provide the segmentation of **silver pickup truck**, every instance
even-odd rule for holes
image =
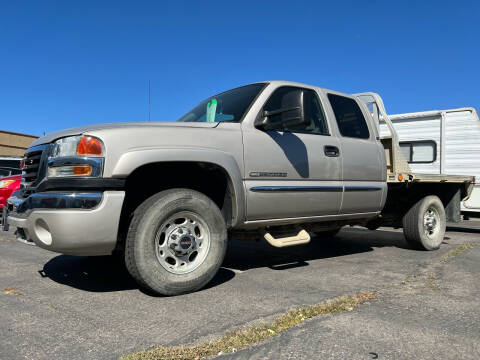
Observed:
[[[228,238],[261,238],[278,247],[306,244],[314,233],[318,241],[324,236],[334,236],[343,225],[361,225],[373,230],[381,226],[403,227],[405,239],[415,249],[436,250],[443,241],[447,221],[460,221],[460,201],[468,197],[472,189],[472,177],[414,174],[398,148],[398,141],[380,97],[375,92],[350,95],[309,85],[283,81],[271,81],[251,84],[221,93],[203,101],[175,122],[148,122],[108,124],[82,127],[53,133],[36,140],[24,155],[22,189],[10,199],[3,213],[4,228],[15,226],[18,240],[60,253],[78,255],[104,255],[116,252],[123,254],[127,268],[140,285],[160,294],[171,295],[195,291],[209,282],[219,269],[227,248]],[[380,119],[385,120],[392,133],[388,136],[379,138],[378,124]]]

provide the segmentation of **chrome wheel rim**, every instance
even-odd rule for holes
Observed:
[[[440,226],[440,217],[437,210],[433,207],[429,207],[424,214],[423,222],[425,235],[429,237],[430,238],[432,238],[436,236],[439,230]]]
[[[169,218],[160,225],[155,237],[155,250],[157,259],[163,268],[172,273],[177,274],[183,274],[191,272],[197,268],[204,262],[209,250],[210,244],[210,232],[208,227],[201,217],[194,213],[185,211],[177,213]]]

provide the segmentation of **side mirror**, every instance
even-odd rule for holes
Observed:
[[[294,126],[299,127],[306,127],[307,125],[304,114],[304,91],[300,89],[296,90],[290,91],[283,96],[281,104],[281,108],[267,111],[262,111],[255,121],[255,127],[265,130],[273,130],[286,128]]]

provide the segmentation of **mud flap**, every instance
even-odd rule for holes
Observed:
[[[461,221],[461,190],[459,187],[448,202],[445,207],[446,221],[448,222],[452,222],[457,223]]]

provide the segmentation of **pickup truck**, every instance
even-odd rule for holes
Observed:
[[[381,226],[403,227],[406,241],[415,249],[436,250],[443,241],[447,221],[460,221],[460,200],[467,198],[472,190],[472,176],[421,175],[411,171],[399,148],[395,131],[390,123],[380,96],[374,93],[348,94],[294,82],[269,81],[242,86],[208,98],[174,122],[148,122],[107,124],[81,127],[53,133],[36,140],[26,152],[23,167],[22,189],[11,198],[3,212],[5,227],[15,226],[18,240],[60,253],[87,256],[123,253],[127,269],[141,286],[161,295],[176,295],[200,289],[214,277],[223,261],[229,238],[256,239],[262,238],[277,247],[305,244],[316,234],[315,240],[334,235],[342,226],[355,225],[375,229]],[[376,125],[380,117],[385,121],[392,132],[381,139]]]

